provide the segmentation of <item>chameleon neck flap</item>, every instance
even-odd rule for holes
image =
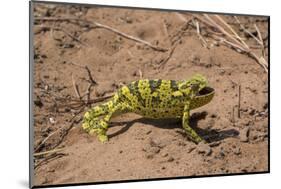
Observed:
[[[204,88],[200,91],[199,91],[198,95],[195,96],[191,101],[190,105],[190,109],[194,109],[205,105],[206,104],[207,104],[213,99],[215,92],[216,91],[212,88],[210,87],[206,87]]]

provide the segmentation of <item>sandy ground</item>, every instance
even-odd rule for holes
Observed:
[[[61,20],[51,21],[35,20],[34,25],[34,79],[33,83],[34,93],[34,149],[36,153],[56,149],[63,149],[59,152],[35,156],[35,185],[67,184],[72,183],[124,180],[203,175],[259,172],[268,171],[268,76],[255,60],[224,45],[215,45],[208,49],[203,46],[192,24],[187,26],[181,17],[175,12],[161,12],[157,11],[76,6],[35,4],[34,17],[54,18],[63,18],[76,17],[82,20],[92,20],[112,27],[127,34],[149,42],[154,45],[168,49],[177,43],[169,58],[170,51],[164,52],[153,49],[148,46],[123,37],[109,30],[90,27],[89,25]],[[89,84],[87,70],[71,63],[87,66],[97,84],[91,88],[90,99],[97,99],[112,94],[120,86],[142,77],[152,79],[158,78],[179,80],[188,78],[196,73],[204,74],[208,79],[211,86],[215,88],[216,94],[211,103],[192,112],[191,124],[199,134],[209,142],[211,147],[196,145],[188,140],[181,127],[180,120],[149,120],[131,113],[122,115],[114,118],[108,132],[110,139],[108,143],[101,144],[95,136],[90,136],[81,129],[81,119],[84,113],[89,107],[75,108],[70,105],[77,97],[73,85],[74,80],[83,96]],[[259,26],[265,45],[268,41],[268,23],[266,17],[246,17],[238,16],[239,20],[256,36],[254,25]],[[256,41],[242,32],[232,16],[221,16],[251,45],[256,45]],[[238,85],[241,85],[241,96],[240,119],[237,115],[238,93]],[[202,34],[209,43],[213,42],[202,29]],[[191,14],[180,14],[187,20],[191,18]],[[261,49],[254,49],[259,54]],[[267,47],[265,50],[267,60]]]

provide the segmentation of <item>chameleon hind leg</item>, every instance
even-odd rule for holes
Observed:
[[[182,123],[184,129],[192,141],[193,141],[198,144],[198,143],[203,142],[205,142],[206,143],[204,139],[199,136],[195,131],[195,130],[190,127],[189,125],[190,111],[190,107],[189,103],[185,105],[183,114]]]
[[[108,141],[108,136],[106,134],[106,130],[107,132],[109,122],[112,117],[113,116],[119,114],[124,113],[128,111],[128,106],[124,103],[118,103],[117,105],[113,107],[105,117],[101,120],[100,125],[98,133],[97,131],[98,138],[101,142],[105,142]]]

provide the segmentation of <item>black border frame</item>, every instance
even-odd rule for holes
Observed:
[[[139,182],[154,181],[169,180],[182,179],[199,178],[216,177],[229,176],[250,175],[263,174],[270,173],[270,15],[260,15],[248,14],[232,13],[214,12],[185,10],[169,9],[158,8],[140,7],[109,5],[94,4],[84,3],[62,2],[52,1],[30,0],[29,3],[29,188],[43,188],[54,187],[75,186],[92,185],[103,184],[122,183]],[[34,170],[33,153],[33,145],[34,141],[33,134],[34,134],[33,129],[34,124],[33,119],[33,70],[34,62],[33,35],[33,3],[57,4],[82,6],[93,7],[118,8],[142,10],[163,11],[168,12],[175,11],[180,12],[203,13],[211,14],[228,15],[246,16],[267,17],[268,19],[268,74],[267,72],[268,80],[268,163],[268,171],[240,173],[218,174],[192,176],[167,177],[161,178],[139,179],[108,181],[89,182],[83,183],[56,184],[44,185],[33,185]]]

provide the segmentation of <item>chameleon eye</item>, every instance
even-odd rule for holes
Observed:
[[[192,90],[198,90],[199,89],[199,85],[197,84],[191,84],[190,86]]]

